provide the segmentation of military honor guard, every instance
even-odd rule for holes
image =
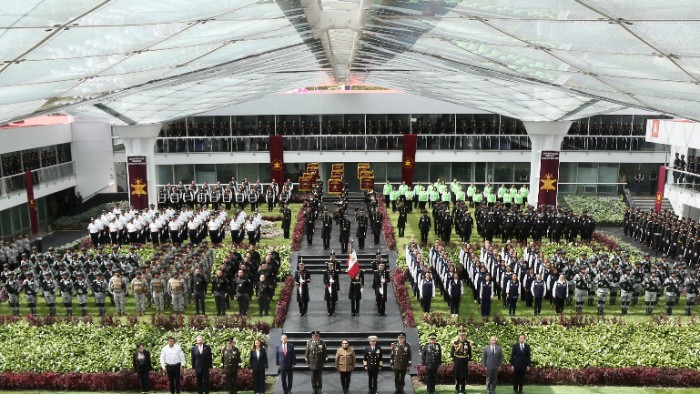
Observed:
[[[335,316],[335,307],[337,303],[338,299],[339,285],[339,277],[338,272],[335,268],[335,264],[332,262],[327,262],[327,270],[323,274],[323,281],[325,288],[324,295],[324,299],[327,305],[327,310],[328,316]]]
[[[376,394],[378,389],[377,382],[379,372],[383,366],[383,356],[381,347],[377,345],[377,336],[368,336],[369,346],[364,348],[363,366],[368,375],[368,394]]]
[[[394,374],[395,394],[404,394],[405,378],[406,374],[411,366],[411,360],[412,356],[411,351],[411,345],[406,342],[406,336],[404,332],[399,333],[397,342],[392,343],[391,347],[390,364]]]
[[[466,338],[466,333],[463,329],[458,332],[458,339],[453,342],[450,352],[451,357],[453,360],[453,372],[455,379],[455,392],[465,394],[466,392],[466,383],[468,375],[468,365],[472,355],[472,343]]]
[[[429,342],[424,345],[421,351],[421,362],[426,370],[426,394],[436,394],[437,371],[442,362],[442,350],[440,344],[436,342],[436,334],[432,333],[429,336]]]
[[[364,285],[364,273],[360,270],[350,279],[350,286],[348,296],[351,302],[351,312],[352,316],[357,316],[360,312],[360,302],[362,298],[363,289]]]
[[[311,281],[310,273],[306,270],[303,262],[299,262],[298,266],[298,270],[294,273],[294,280],[297,290],[297,300],[299,307],[300,316],[306,316],[308,311],[309,293],[309,285]]]
[[[378,314],[381,316],[386,316],[386,306],[388,289],[388,285],[390,281],[390,275],[389,270],[385,269],[385,265],[383,262],[379,264],[378,270],[374,273],[373,284],[373,288],[375,291],[375,297],[377,308]]]
[[[305,353],[305,360],[311,372],[312,394],[321,394],[322,390],[322,373],[327,356],[327,348],[325,342],[320,337],[320,331],[311,331],[312,339],[307,342]]]

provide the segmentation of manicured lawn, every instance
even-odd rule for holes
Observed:
[[[418,221],[421,215],[415,208],[413,213],[409,214],[407,227],[403,238],[398,237],[398,213],[392,213],[389,206],[387,211],[395,228],[397,244],[397,251],[400,257],[404,252],[405,247],[412,237],[419,241],[420,233],[418,226]],[[476,322],[482,322],[480,305],[477,304],[470,288],[466,287],[460,307],[460,320],[471,319]],[[640,297],[638,305],[630,307],[628,316],[622,317],[625,321],[638,322],[647,322],[655,316],[665,313],[665,302],[663,296],[655,308],[652,317],[646,315],[643,297]],[[449,314],[450,310],[439,291],[432,303],[431,311]],[[491,317],[498,315],[508,318],[508,310],[500,300],[494,298],[492,302]],[[680,304],[675,306],[673,310],[673,317],[686,321],[690,319],[685,314],[685,298],[681,297]],[[516,313],[516,317],[522,318],[533,317],[533,309],[525,307],[525,301],[519,301]],[[606,305],[605,310],[607,317],[621,317],[621,312],[618,292],[617,304],[613,306]],[[544,300],[541,317],[555,317],[554,307]],[[417,321],[424,315],[417,298],[412,298],[412,308]],[[594,298],[594,306],[587,306],[587,301],[583,310],[584,314],[597,316],[597,302]],[[473,243],[482,241],[474,227],[470,241]],[[564,310],[564,315],[575,315],[575,306],[566,306]],[[461,241],[453,229],[451,241],[458,246]],[[437,237],[431,229],[428,241],[429,248]],[[696,306],[694,312],[700,312],[700,307]],[[413,294],[409,284],[409,294]],[[430,211],[428,215],[432,217]]]
[[[270,305],[270,316],[259,317],[259,307],[256,299],[251,300],[249,311],[250,316],[255,317],[268,323],[272,324],[274,320],[274,312],[278,299],[278,294],[280,289],[279,286]],[[286,239],[282,236],[272,238],[262,239],[258,246],[258,250],[263,250],[270,246],[291,246],[291,239]],[[125,301],[125,309],[127,315],[131,315],[136,314],[136,310],[133,296],[129,295]],[[213,297],[208,292],[205,304],[207,314],[212,315],[216,314],[216,309]],[[37,301],[37,315],[48,315],[48,309],[41,294]],[[94,317],[98,317],[98,311],[94,304],[94,298],[90,295],[88,298],[88,314]],[[296,216],[302,204],[290,204],[290,208],[292,212],[292,218],[291,229],[293,229],[296,223]],[[24,295],[20,295],[20,314],[24,315],[30,313],[23,296]],[[60,297],[57,293],[57,315],[62,316],[66,314]],[[12,313],[7,303],[0,303],[0,315],[8,315]],[[185,315],[191,315],[195,313],[195,308],[192,300],[185,308]],[[79,316],[81,312],[79,306],[75,297],[73,298],[73,316]],[[261,206],[261,213],[264,215],[280,215],[278,207],[271,213],[266,212],[268,206]],[[238,309],[235,299],[231,299],[230,306],[228,314],[237,313]],[[107,303],[107,314],[116,315],[115,307],[111,306],[108,298]],[[147,309],[145,319],[150,319],[150,315],[154,314],[154,308]],[[275,221],[275,228],[281,229],[281,221]],[[226,242],[231,243],[230,234],[227,234]],[[170,310],[166,309],[165,314],[173,313]]]

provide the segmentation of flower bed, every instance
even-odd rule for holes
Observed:
[[[383,217],[382,230],[387,246],[387,249],[391,251],[396,251],[396,238],[394,228],[389,217],[385,204],[383,199],[377,199],[377,207],[378,211],[382,213]]]
[[[407,277],[407,273],[405,269],[401,268],[396,268],[393,272],[391,278],[399,308],[403,318],[404,327],[415,327],[416,324],[413,312],[411,306],[411,301],[407,289],[405,285]]]
[[[613,386],[652,386],[675,387],[700,387],[700,371],[693,369],[686,369],[643,367],[588,367],[577,369],[541,368],[535,367],[528,369],[526,377],[527,384],[552,385],[590,385]],[[478,363],[471,362],[469,366],[468,383],[482,385],[486,379],[486,369]],[[443,364],[438,369],[437,382],[443,384],[454,384],[453,364]],[[499,381],[510,382],[513,378],[513,369],[505,365],[499,372]],[[423,365],[417,365],[418,379],[424,383],[426,379],[426,372]]]
[[[304,229],[306,221],[303,207],[297,214],[297,221],[292,233],[292,238],[291,251],[299,251],[301,247],[301,243],[303,238],[304,233]]]
[[[274,326],[278,328],[282,328],[286,319],[291,301],[292,295],[294,288],[294,281],[292,276],[287,276],[284,281],[283,287],[280,292],[279,298],[275,312]]]
[[[0,390],[54,390],[77,391],[138,391],[140,387],[136,373],[129,371],[122,371],[111,373],[86,373],[30,372],[24,373],[8,372],[0,373]],[[168,392],[168,380],[167,375],[154,372],[150,374],[150,384],[152,391]],[[222,392],[225,388],[225,372],[221,369],[212,369],[210,373],[210,389]],[[181,387],[183,391],[196,391],[196,376],[194,370],[186,369],[182,376]],[[250,390],[252,386],[252,372],[247,369],[238,369],[238,390]]]

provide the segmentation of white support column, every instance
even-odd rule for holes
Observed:
[[[147,190],[149,204],[157,204],[157,197],[155,159],[154,150],[156,139],[161,129],[162,124],[151,124],[147,125],[119,126],[114,127],[116,133],[125,147],[127,161],[129,156],[146,156],[147,176],[148,185]],[[127,179],[129,185],[131,181]]]
[[[523,121],[524,126],[531,141],[530,193],[528,197],[528,203],[533,206],[537,206],[540,183],[540,156],[542,151],[560,151],[562,142],[572,123],[571,121],[551,121],[547,122]]]

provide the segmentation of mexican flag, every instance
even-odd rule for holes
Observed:
[[[348,275],[352,278],[356,276],[359,273],[360,267],[355,251],[353,250],[351,254],[348,256],[347,263],[347,271]]]

